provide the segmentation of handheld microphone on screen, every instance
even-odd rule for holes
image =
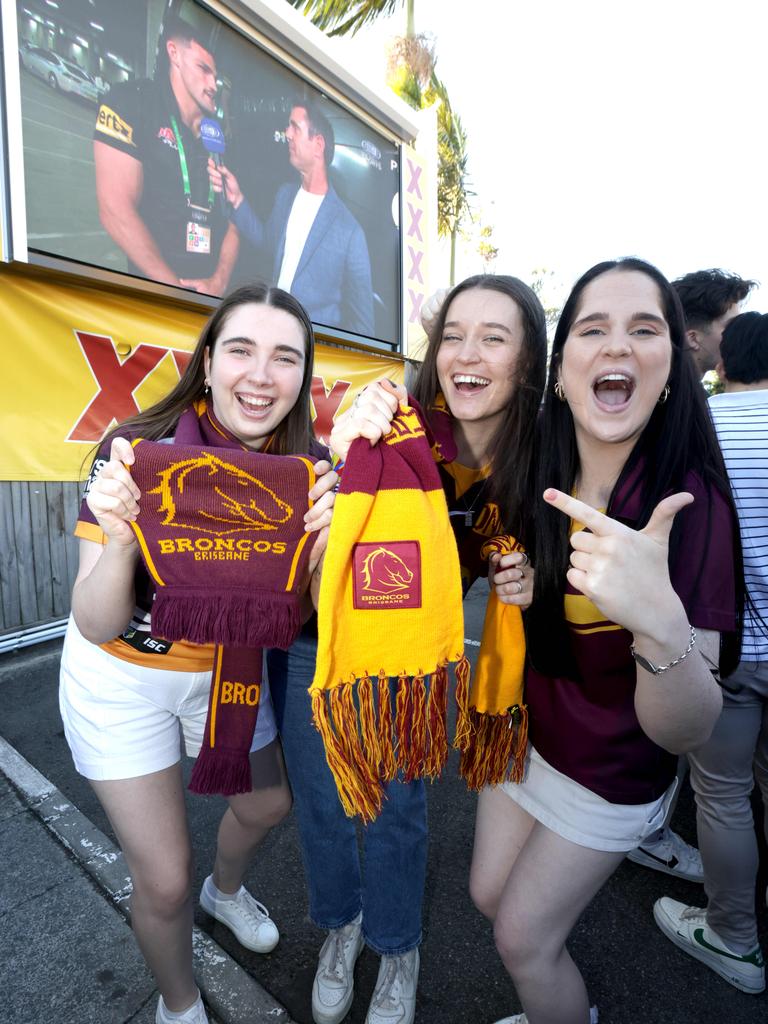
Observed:
[[[217,168],[221,165],[220,154],[224,153],[226,148],[224,132],[219,121],[213,118],[203,118],[200,123],[200,138],[204,147],[212,157]],[[219,195],[222,213],[228,219],[230,211],[230,205],[223,190]]]

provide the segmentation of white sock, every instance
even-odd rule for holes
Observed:
[[[207,888],[210,895],[217,901],[231,901],[235,900],[239,892],[239,888],[235,893],[228,894],[223,892],[217,888],[213,881],[212,876],[208,876],[206,879],[204,884]]]
[[[172,1021],[179,1021],[183,1022],[187,1017],[191,1010],[195,1009],[201,1001],[201,995],[198,990],[198,998],[188,1007],[184,1011],[178,1012],[171,1011],[167,1006],[161,996],[163,1012],[164,1017]]]

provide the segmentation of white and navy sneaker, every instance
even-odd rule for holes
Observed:
[[[750,953],[742,955],[730,950],[724,941],[706,923],[706,911],[702,908],[688,906],[667,896],[656,901],[653,912],[656,923],[665,935],[679,948],[704,964],[733,986],[746,993],[759,994],[765,990],[765,969],[761,950],[758,945]]]
[[[703,868],[699,850],[687,843],[676,833],[666,828],[662,838],[654,843],[647,843],[629,852],[626,856],[630,861],[667,874],[702,884],[704,880]]]

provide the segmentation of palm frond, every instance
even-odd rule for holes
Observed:
[[[302,11],[304,15],[309,17],[313,24],[331,36],[353,35],[363,26],[380,18],[390,16],[403,4],[404,0],[286,0],[294,7]]]

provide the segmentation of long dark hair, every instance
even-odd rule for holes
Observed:
[[[518,538],[525,538],[528,531],[525,520],[525,500],[530,484],[536,419],[545,383],[547,337],[545,312],[538,298],[531,288],[515,277],[504,275],[475,275],[457,284],[447,296],[430,333],[428,347],[413,390],[414,396],[427,412],[440,391],[437,369],[437,357],[449,308],[455,297],[471,288],[496,291],[512,299],[520,311],[524,330],[523,343],[515,371],[514,390],[498,427],[490,443],[488,452],[491,471],[489,482],[489,496],[498,503],[504,527]]]
[[[571,670],[569,633],[564,617],[565,576],[569,562],[569,525],[567,517],[542,501],[542,492],[550,486],[571,494],[580,468],[573,419],[568,403],[557,398],[555,386],[564,348],[586,287],[595,279],[611,271],[642,272],[656,284],[672,345],[668,400],[656,405],[620,474],[607,506],[610,515],[618,492],[626,493],[628,478],[632,478],[641,510],[635,528],[644,528],[662,497],[684,488],[686,475],[693,470],[699,475],[710,497],[708,514],[711,518],[711,491],[722,494],[732,509],[738,613],[740,623],[744,591],[739,532],[729,482],[702,388],[691,355],[686,346],[682,310],[675,290],[657,268],[634,257],[594,265],[578,280],[564,305],[555,334],[538,441],[533,503],[536,513],[532,561],[536,568],[535,599],[525,618],[530,663],[546,675],[564,675]],[[735,637],[725,637],[721,652],[721,673],[731,672],[738,661],[739,629]],[[682,515],[677,515],[670,539],[670,560],[673,565],[678,553]],[[642,459],[652,471],[632,474]],[[706,568],[704,562],[696,568],[698,579]]]
[[[296,403],[276,429],[268,451],[273,454],[290,454],[310,451],[314,443],[310,407],[310,395],[314,348],[314,334],[310,320],[302,305],[286,291],[260,283],[253,283],[239,288],[226,295],[203,327],[189,363],[175,386],[170,393],[150,407],[115,427],[99,446],[128,430],[132,436],[140,436],[150,440],[157,440],[172,436],[183,412],[196,401],[204,397],[205,387],[204,354],[207,349],[211,355],[231,313],[238,307],[248,304],[260,304],[283,310],[293,316],[300,325],[304,336],[305,360],[302,384]]]

